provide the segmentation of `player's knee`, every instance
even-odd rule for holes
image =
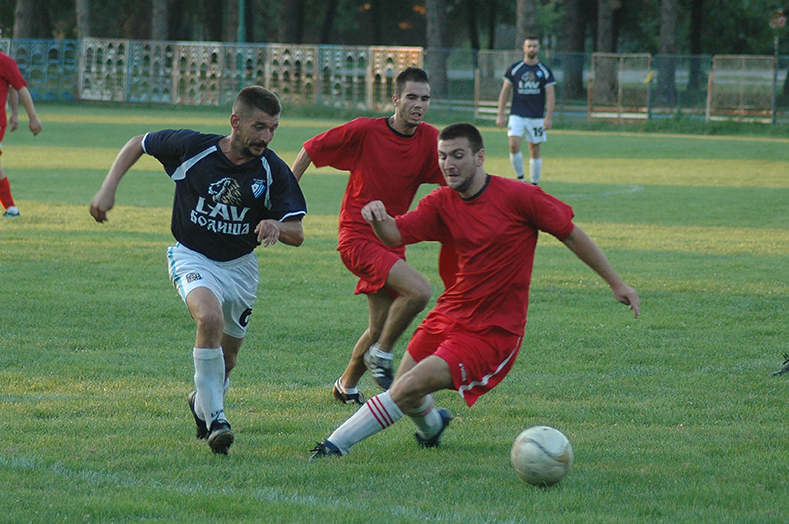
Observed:
[[[406,413],[413,411],[419,407],[424,396],[421,390],[421,385],[413,375],[406,374],[397,379],[392,385],[389,391],[392,399],[396,404],[400,410]]]
[[[198,333],[208,339],[217,339],[221,338],[224,328],[224,318],[221,312],[205,311],[194,316],[194,318],[197,328]]]
[[[407,297],[414,308],[424,309],[427,305],[432,295],[432,287],[430,283],[426,278],[422,277],[413,284],[410,289]]]

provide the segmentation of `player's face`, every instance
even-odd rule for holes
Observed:
[[[439,140],[438,145],[439,166],[448,186],[464,196],[472,189],[478,169],[483,165],[484,157],[484,150],[480,149],[477,153],[473,153],[467,138],[459,138],[449,140]]]
[[[538,56],[540,48],[539,40],[525,40],[523,48],[524,54],[528,59],[533,60]]]
[[[416,127],[423,121],[430,105],[430,85],[425,83],[407,81],[401,95],[394,95],[393,100],[395,107],[395,111],[397,119],[408,127]]]
[[[236,145],[238,150],[243,156],[259,158],[264,154],[269,144],[273,139],[276,130],[279,124],[279,115],[272,116],[256,108],[248,117],[242,117],[235,115],[237,122],[234,126],[236,133]]]

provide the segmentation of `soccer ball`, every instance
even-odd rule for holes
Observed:
[[[559,482],[571,468],[574,456],[572,447],[566,436],[556,429],[545,426],[533,426],[521,432],[515,440],[510,455],[512,465],[519,477],[529,484],[541,486],[550,486]]]

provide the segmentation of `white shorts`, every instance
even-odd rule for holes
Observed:
[[[515,115],[510,115],[508,121],[508,136],[513,136],[524,137],[528,143],[541,143],[547,141],[547,137],[543,128],[544,124],[544,119],[540,118],[526,118]]]
[[[259,280],[257,259],[254,253],[226,262],[217,262],[180,244],[168,248],[167,258],[170,279],[184,302],[191,291],[202,286],[213,292],[223,309],[225,322],[224,333],[235,338],[244,338],[255,300]]]

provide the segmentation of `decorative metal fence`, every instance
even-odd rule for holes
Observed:
[[[478,51],[458,49],[424,49],[417,47],[382,47],[228,43],[210,42],[164,42],[90,38],[82,40],[0,40],[0,50],[16,59],[35,100],[87,100],[188,105],[224,105],[232,103],[238,90],[245,85],[262,84],[273,90],[286,104],[318,105],[363,111],[389,111],[396,77],[400,70],[412,65],[425,68],[431,77],[434,107],[480,118],[494,118],[504,72],[513,63],[523,58],[520,51]],[[540,59],[552,69],[557,79],[555,120],[603,118],[611,119],[652,118],[664,115],[687,114],[707,118],[789,118],[789,57],[655,55],[599,54],[544,52]]]

